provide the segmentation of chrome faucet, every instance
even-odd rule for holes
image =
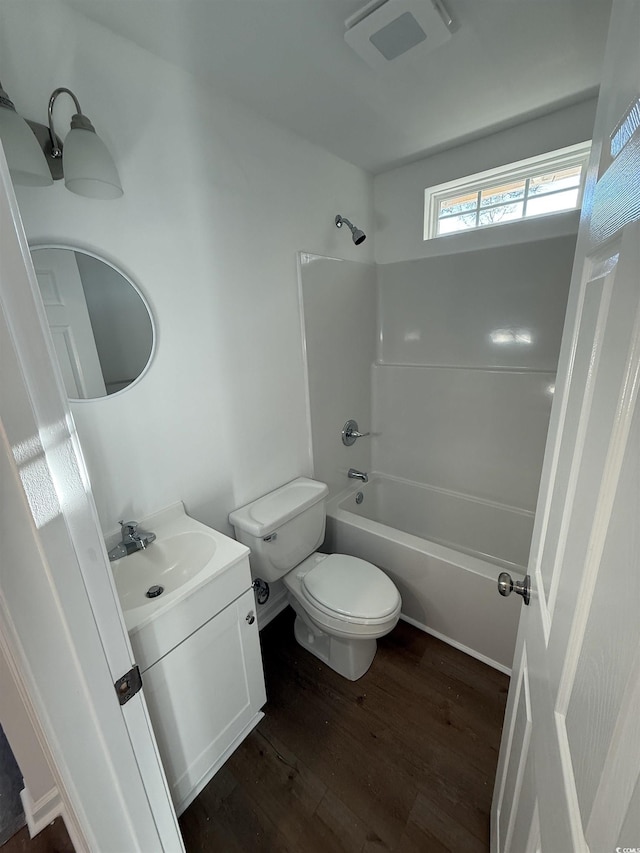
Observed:
[[[351,467],[348,471],[348,477],[352,479],[357,479],[362,481],[363,483],[367,483],[369,478],[367,473],[358,470]]]
[[[120,521],[121,529],[121,541],[113,548],[108,553],[109,560],[114,561],[122,558],[140,550],[144,549],[156,539],[156,534],[152,532],[139,529],[137,521]]]

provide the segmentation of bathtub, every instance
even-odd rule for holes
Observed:
[[[327,507],[327,531],[324,550],[361,557],[381,567],[396,583],[403,600],[402,619],[506,673],[510,673],[522,600],[519,596],[501,597],[497,590],[497,576],[503,570],[508,570],[516,580],[525,574],[533,525],[534,513],[375,473],[367,484],[360,483],[330,500]],[[356,503],[356,495],[362,495],[362,503]]]

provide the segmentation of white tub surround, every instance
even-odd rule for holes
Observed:
[[[574,237],[563,238],[387,265],[378,267],[380,339],[377,362],[373,369],[373,408],[372,469],[397,477],[527,510],[535,510],[548,423],[555,384],[555,373],[575,243]]]
[[[401,618],[506,673],[510,673],[521,602],[500,597],[497,590],[497,576],[504,567],[517,577],[525,573],[533,521],[533,513],[377,474],[366,484],[355,487],[334,498],[328,505],[325,547],[329,551],[353,555],[374,563],[387,573],[399,589],[403,602]],[[356,504],[357,493],[363,494],[363,503]]]
[[[371,366],[375,359],[377,330],[377,291],[375,266],[361,261],[347,261],[299,253],[299,283],[301,315],[307,378],[307,388],[314,477],[328,485],[330,496],[344,490],[348,468],[354,467],[367,472],[370,468],[372,440],[368,436],[347,447],[341,442],[341,430],[348,419],[355,419],[363,432],[370,432],[372,411]]]

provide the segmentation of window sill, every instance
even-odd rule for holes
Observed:
[[[422,251],[419,257],[430,257],[455,254],[483,249],[494,248],[578,234],[580,211],[573,210],[548,216],[522,220],[493,227],[480,228],[448,235],[443,235],[423,241]]]

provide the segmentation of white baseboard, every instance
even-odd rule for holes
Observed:
[[[63,820],[74,849],[76,853],[91,853],[86,844],[85,836],[80,825],[75,816],[72,816],[63,804],[61,814]]]
[[[38,800],[34,802],[28,789],[24,788],[20,793],[22,803],[31,839],[52,822],[55,818],[63,815],[63,804],[57,787],[53,787],[44,795]]]
[[[404,621],[423,631],[452,646],[499,671],[510,677],[512,673],[511,669],[500,663],[464,645],[437,631],[431,629],[425,625],[410,617],[401,614],[400,618]]]
[[[288,606],[288,601],[286,588],[282,587],[278,592],[271,594],[267,602],[263,605],[256,605],[259,630],[261,630]]]

